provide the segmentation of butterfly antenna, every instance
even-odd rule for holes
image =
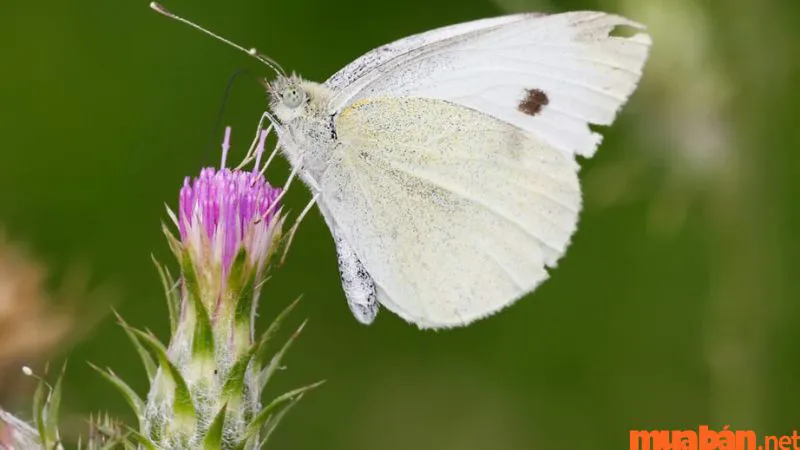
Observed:
[[[151,9],[169,18],[185,24],[235,48],[253,57],[269,67],[280,76],[286,77],[286,73],[282,67],[274,60],[261,54],[256,48],[247,49],[192,22],[174,14],[157,2],[150,2]]]
[[[237,69],[230,77],[227,84],[215,123],[212,129],[211,137],[206,152],[206,159],[210,159],[211,153],[216,141],[216,136],[218,131],[221,126],[225,110],[234,82],[239,75],[245,74],[250,75],[250,73],[245,69]]]

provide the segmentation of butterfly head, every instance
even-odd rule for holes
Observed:
[[[307,104],[310,98],[307,92],[303,87],[303,80],[298,76],[294,74],[288,77],[280,76],[267,84],[267,88],[270,108],[276,115],[279,120],[284,124],[292,121],[304,113]]]
[[[269,105],[271,110],[284,125],[300,117],[311,117],[325,110],[329,96],[328,89],[317,83],[307,81],[296,75],[279,76],[267,84],[267,88],[269,99]]]

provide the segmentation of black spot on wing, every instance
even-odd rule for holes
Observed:
[[[549,99],[546,93],[539,89],[525,89],[525,94],[518,106],[518,110],[530,116],[535,116],[540,113],[543,108],[549,104]]]

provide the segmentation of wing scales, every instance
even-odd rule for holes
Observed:
[[[404,47],[396,53],[389,53],[358,72],[360,76],[345,82],[346,76],[337,74],[329,82],[337,91],[331,109],[338,111],[359,100],[380,97],[419,97],[447,100],[485,113],[531,132],[562,151],[591,157],[602,139],[601,135],[591,131],[588,124],[609,125],[637,85],[652,41],[643,32],[630,37],[609,36],[616,26],[645,27],[621,17],[597,12],[576,12],[546,16],[522,15],[506,16],[506,20],[493,19],[451,35],[440,33],[413,43],[417,48]],[[546,93],[547,104],[534,113],[522,111],[521,105],[530,89]],[[356,73],[351,69],[342,73]]]
[[[368,52],[343,68],[327,80],[325,85],[336,92],[351,86],[359,80],[364,78],[367,74],[386,63],[428,45],[478,30],[513,22],[518,20],[522,20],[536,14],[517,14],[493,18],[483,19],[447,26],[406,37],[374,49]]]
[[[379,302],[399,315],[423,327],[435,328],[462,325],[493,313],[532,290],[548,276],[545,268],[554,266],[564,252],[575,229],[581,202],[574,158],[555,149],[525,131],[474,110],[450,102],[417,98],[365,100],[347,109],[336,119],[337,132],[342,145],[322,179],[323,202],[336,218],[337,224],[376,283]]]
[[[486,176],[487,180],[494,183],[475,187],[474,180],[467,180],[463,172],[475,174],[477,168],[470,168],[464,171],[464,165],[457,169],[463,173],[456,172],[446,166],[430,165],[424,170],[414,169],[407,165],[390,164],[390,167],[400,170],[408,177],[424,182],[432,187],[439,188],[480,208],[484,209],[514,226],[530,237],[539,241],[551,256],[551,260],[556,260],[565,250],[559,246],[559,236],[563,231],[560,224],[555,223],[550,219],[547,211],[534,210],[519,212],[526,205],[510,204],[508,200],[497,203],[497,199],[507,199],[522,193],[518,185],[502,181]],[[555,227],[552,232],[545,232]],[[486,170],[482,166],[479,170]]]

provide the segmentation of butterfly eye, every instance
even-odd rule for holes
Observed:
[[[290,108],[295,108],[304,102],[305,98],[305,92],[300,89],[295,88],[291,88],[284,91],[282,95],[281,95],[284,105]]]

